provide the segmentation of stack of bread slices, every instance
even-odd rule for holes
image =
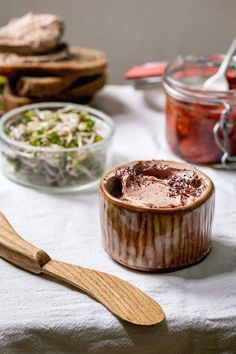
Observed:
[[[20,18],[13,19],[4,27],[0,28],[0,75],[5,75],[8,79],[2,94],[3,106],[6,111],[19,106],[36,102],[49,101],[58,101],[82,103],[86,103],[90,101],[98,90],[104,86],[107,78],[106,74],[107,60],[105,54],[97,50],[78,47],[70,47],[65,43],[61,42],[64,29],[63,21],[58,16],[47,14],[39,14],[29,13]]]

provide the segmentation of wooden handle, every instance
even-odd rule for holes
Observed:
[[[1,257],[29,271],[33,273],[39,274],[42,272],[42,268],[51,258],[43,251],[35,247],[29,243],[19,236],[9,223],[5,217],[0,211],[0,257]]]

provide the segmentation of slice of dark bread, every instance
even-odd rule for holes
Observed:
[[[67,59],[59,61],[51,61],[38,63],[34,62],[25,62],[19,63],[12,61],[11,63],[7,63],[0,59],[0,75],[10,76],[19,75],[42,75],[46,76],[51,74],[52,75],[60,76],[71,73],[75,73],[78,75],[93,75],[94,71],[105,69],[107,65],[107,60],[106,55],[102,52],[97,50],[85,48],[75,47],[71,47],[69,50],[69,55]]]
[[[15,88],[14,92],[19,96],[42,97],[50,97],[58,95],[67,89],[72,85],[79,86],[85,83],[88,83],[98,78],[105,73],[102,69],[102,71],[98,68],[97,72],[92,75],[80,76],[82,75],[71,74],[65,75],[61,77],[45,77],[29,76],[15,77],[10,79],[11,87]]]
[[[92,96],[106,84],[107,77],[106,72],[98,77],[91,81],[86,82],[82,83],[80,79],[73,84],[68,88],[62,92],[56,98],[62,101],[64,100],[66,101],[71,100],[75,100],[80,97]]]
[[[87,103],[92,100],[95,93],[105,85],[106,81],[106,74],[102,74],[96,79],[90,82],[79,85],[81,86],[74,87],[74,86],[66,90],[59,95],[52,97],[47,97],[35,98],[23,96],[18,96],[14,93],[9,84],[6,84],[3,91],[3,106],[5,111],[24,105],[29,104],[36,102],[57,101],[73,102],[82,103],[82,104]]]
[[[9,86],[11,91],[15,96],[24,97],[28,97],[34,99],[51,99],[55,97],[60,98],[65,96],[68,97],[81,96],[90,95],[94,93],[105,85],[107,78],[106,72],[100,75],[88,76],[82,77],[73,82],[70,86],[63,88],[56,94],[46,88],[48,87],[46,85],[43,90],[41,96],[39,91],[37,96],[28,93],[27,95],[18,94],[17,82],[14,82],[14,80],[9,80]]]
[[[2,97],[3,110],[5,112],[18,107],[21,106],[33,103],[40,102],[47,102],[50,100],[48,99],[34,99],[27,97],[22,97],[14,95],[11,91],[9,85],[6,85]],[[93,96],[81,96],[74,99],[72,99],[68,100],[64,99],[65,102],[72,102],[76,103],[85,104],[89,103],[93,98]],[[49,101],[63,101],[60,99],[58,99],[54,97],[54,98]]]

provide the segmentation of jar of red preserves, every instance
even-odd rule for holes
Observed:
[[[168,142],[173,151],[179,156],[187,161],[199,164],[214,164],[230,168],[236,168],[236,62],[233,58],[226,75],[229,83],[229,90],[223,92],[202,90],[202,86],[205,80],[214,74],[218,69],[222,60],[222,56],[218,55],[210,56],[189,56],[184,58],[179,57],[167,66],[163,80],[163,84],[166,94],[166,133]]]

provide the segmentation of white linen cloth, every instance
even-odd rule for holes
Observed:
[[[136,354],[179,354],[236,353],[236,347],[236,172],[214,170],[210,168],[202,168],[214,181],[216,188],[216,209],[213,232],[213,249],[207,258],[201,263],[192,267],[167,274],[143,273],[130,270],[113,261],[102,249],[98,205],[98,190],[62,195],[47,194],[15,184],[7,179],[0,172],[0,209],[8,218],[20,235],[49,254],[52,258],[111,273],[128,281],[141,289],[158,301],[166,313],[166,321],[159,326],[141,327],[120,321],[105,308],[82,292],[44,275],[37,276],[27,272],[0,259],[0,353],[26,353],[43,354],[47,353]],[[95,105],[112,116],[116,125],[112,165],[132,160],[143,159],[178,159],[170,150],[165,141],[163,111],[153,110],[145,99],[144,94],[128,86],[107,86],[96,99]]]

